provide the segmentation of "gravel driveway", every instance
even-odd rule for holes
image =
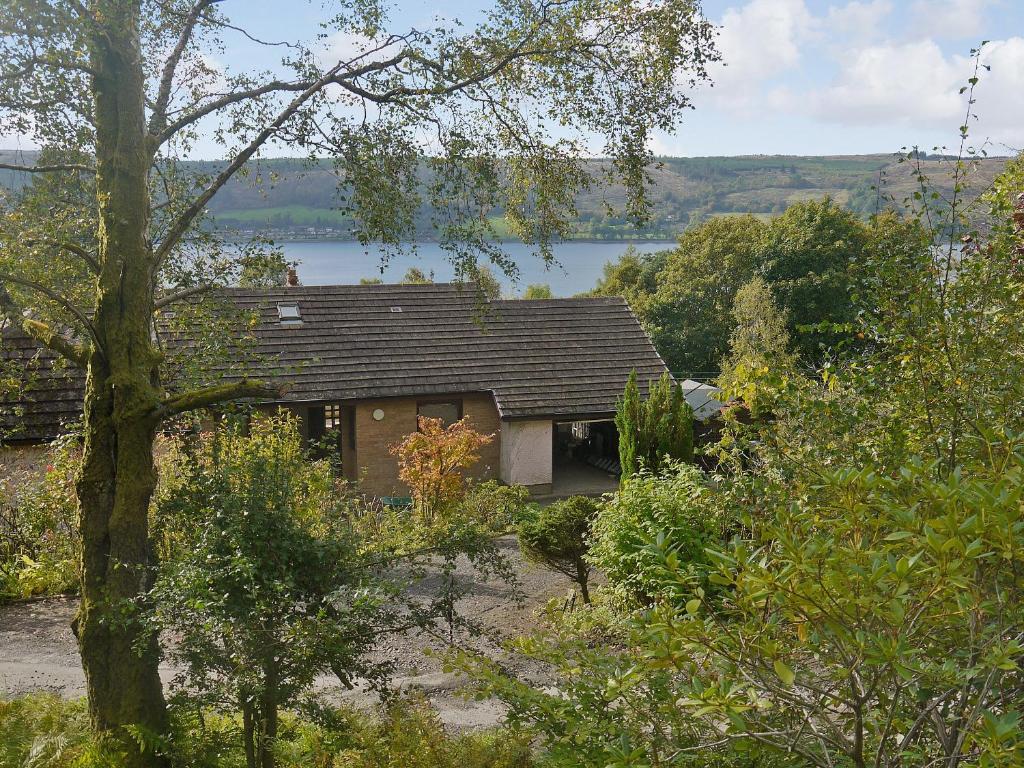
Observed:
[[[0,606],[0,695],[15,695],[32,691],[50,691],[71,699],[85,695],[84,677],[70,624],[77,607],[76,598],[50,598]],[[523,602],[514,601],[511,585],[497,580],[475,582],[470,592],[459,603],[459,611],[485,627],[486,635],[475,637],[456,632],[455,643],[500,659],[518,675],[544,685],[545,670],[534,662],[518,657],[508,657],[499,645],[503,640],[528,632],[536,626],[535,610],[550,598],[565,596],[571,586],[565,578],[522,561],[514,538],[501,539],[501,547],[516,566]],[[497,701],[468,701],[458,694],[465,682],[441,670],[439,660],[423,653],[427,649],[440,650],[446,646],[443,641],[410,633],[384,638],[371,655],[395,662],[394,684],[405,689],[421,689],[434,704],[443,722],[454,730],[492,726],[502,721],[503,709]],[[349,691],[341,687],[335,678],[323,677],[317,687],[328,700],[345,701],[361,707],[371,707],[376,699],[366,690]],[[161,676],[169,686],[177,671],[166,663],[161,666]],[[460,563],[457,575],[470,580],[473,573],[468,563]]]

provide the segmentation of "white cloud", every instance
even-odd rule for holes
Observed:
[[[990,5],[993,0],[915,0],[911,8],[911,17],[913,21],[915,33],[925,37],[953,38],[958,39],[976,36],[982,32],[986,6]]]
[[[930,39],[908,43],[870,46],[852,52],[847,60],[842,62],[840,76],[834,84],[812,95],[812,109],[823,117],[841,122],[872,123],[881,120],[897,120],[912,116],[918,120],[946,119],[958,112],[960,101],[957,92],[959,73],[954,65],[946,59],[938,45]]]
[[[897,123],[937,130],[954,136],[965,115],[966,95],[959,92],[973,72],[973,63],[969,57],[961,55],[946,56],[934,40],[921,40],[913,42],[876,45],[854,50],[841,64],[840,74],[832,85],[807,94],[806,103],[811,115],[830,122],[848,125],[862,124]],[[1018,95],[1024,91],[1024,37],[992,42],[986,47],[983,60],[992,70],[982,70],[976,95],[979,120],[971,126],[972,134],[978,142],[986,138],[1019,146],[1024,138],[1024,108]]]
[[[803,0],[753,0],[744,6],[729,8],[722,17],[718,46],[726,64],[715,68],[713,75],[715,86],[715,101],[728,108],[744,111],[754,106],[751,102],[762,82],[797,67],[801,59],[802,42],[812,30],[813,18]]]

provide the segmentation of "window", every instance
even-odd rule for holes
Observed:
[[[296,324],[302,322],[301,312],[298,303],[279,303],[277,306],[279,320],[284,324]]]
[[[339,429],[342,423],[342,405],[334,404],[324,406],[324,430]]]
[[[447,427],[454,423],[462,418],[462,404],[461,400],[456,400],[452,401],[426,401],[418,403],[417,410],[418,417],[441,419],[443,426]]]

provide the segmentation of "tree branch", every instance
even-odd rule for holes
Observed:
[[[46,245],[65,250],[77,256],[84,261],[93,273],[98,275],[101,270],[98,262],[91,252],[87,249],[74,243],[45,238],[38,240],[28,240],[25,244],[29,247],[36,245]]]
[[[151,134],[159,134],[166,127],[167,119],[167,109],[170,101],[176,69],[188,45],[195,27],[205,10],[212,5],[223,0],[198,0],[189,12],[184,21],[183,27],[176,44],[167,59],[162,70],[160,83],[150,122],[149,130]]]
[[[44,346],[60,355],[80,368],[86,369],[88,364],[88,351],[57,332],[48,325],[33,319],[21,317],[19,308],[4,286],[0,283],[0,313],[10,318],[12,322],[19,323],[23,331]]]
[[[154,309],[158,310],[189,297],[197,294],[212,290],[214,285],[207,283],[197,285],[184,288],[165,295],[154,302]]]
[[[257,134],[252,140],[187,208],[170,228],[154,255],[156,264],[160,264],[181,238],[216,193],[285,123],[299,111],[303,104],[318,93],[336,77],[340,64],[324,76],[313,83],[289,103],[270,124]]]
[[[63,357],[83,370],[88,368],[88,353],[86,349],[68,339],[44,323],[33,319],[25,318],[21,324],[22,329],[29,335],[40,343]]]
[[[161,403],[153,414],[154,419],[159,422],[176,415],[228,401],[246,398],[268,398],[279,397],[284,394],[286,388],[255,380],[244,379],[237,382],[200,389],[167,398]]]
[[[81,310],[60,294],[36,282],[0,272],[0,283],[8,282],[20,285],[44,296],[56,303],[75,317],[82,325],[85,330],[97,341],[95,331],[90,321]],[[6,295],[6,289],[2,289]]]
[[[87,165],[74,163],[43,165],[30,166],[4,163],[0,163],[0,169],[31,173],[65,172],[70,171],[74,171],[86,173],[95,173],[95,168]]]

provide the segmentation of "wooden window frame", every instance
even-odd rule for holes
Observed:
[[[420,410],[421,406],[428,405],[453,404],[457,406],[457,416],[456,421],[463,419],[465,415],[463,398],[441,397],[437,398],[433,398],[417,400],[416,405],[417,412],[416,415],[417,431],[419,431]]]

